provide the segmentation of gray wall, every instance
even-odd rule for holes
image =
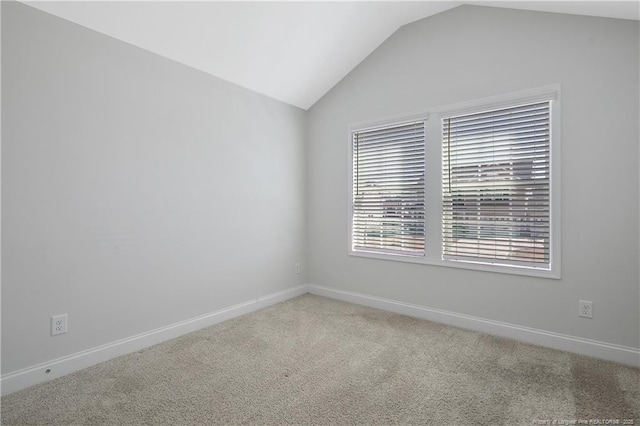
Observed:
[[[639,73],[638,22],[469,6],[463,6],[402,27],[310,110],[308,142],[308,216],[310,279],[314,284],[376,296],[631,347],[639,347],[638,207]],[[562,280],[554,280],[353,257],[348,257],[348,124],[383,118],[439,106],[553,84],[562,84]],[[577,318],[577,299],[594,300],[594,320]],[[441,183],[432,182],[434,190]]]
[[[294,274],[294,262],[304,262],[305,112],[18,3],[2,1],[2,370],[3,374],[302,284],[306,278]],[[69,313],[69,333],[50,338],[49,316],[61,313]]]

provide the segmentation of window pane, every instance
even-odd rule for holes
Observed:
[[[546,101],[495,110],[449,117],[442,120],[443,149],[443,258],[542,267],[548,267],[550,261],[550,102]]]
[[[352,133],[353,152],[352,249],[358,251],[415,255],[424,255],[425,226],[424,207],[424,182],[425,152],[424,121],[418,121],[362,130]]]

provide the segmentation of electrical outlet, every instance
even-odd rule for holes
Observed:
[[[593,301],[579,300],[578,307],[578,316],[586,318],[593,318]]]
[[[68,322],[68,317],[66,313],[58,315],[51,317],[51,336],[57,336],[55,335],[63,334],[67,332]]]
[[[296,263],[295,266],[295,272],[296,274],[300,274],[300,263]]]

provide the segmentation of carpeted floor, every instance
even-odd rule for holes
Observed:
[[[233,423],[278,425],[282,424],[353,425],[363,424],[524,425],[590,421],[594,424],[640,424],[640,370],[613,363],[539,347],[316,296],[306,295],[277,305],[1,398],[2,424],[91,425],[229,424]]]

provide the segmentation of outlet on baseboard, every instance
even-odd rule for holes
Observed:
[[[68,317],[66,313],[64,314],[56,315],[51,317],[51,336],[55,336],[61,334],[67,333],[68,321]]]
[[[593,301],[579,300],[578,305],[578,316],[586,318],[593,318]]]

